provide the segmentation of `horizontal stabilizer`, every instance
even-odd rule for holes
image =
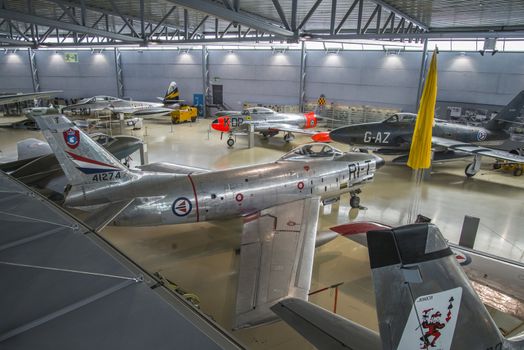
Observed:
[[[270,309],[299,333],[318,349],[342,350],[355,349],[380,350],[381,346],[379,335],[375,332],[313,304],[305,301],[293,298],[289,298],[281,301]]]
[[[129,200],[125,200],[111,203],[105,206],[101,209],[93,212],[84,220],[83,220],[86,225],[90,227],[94,230],[98,232],[102,230],[108,224],[113,220],[135,200],[133,199]]]

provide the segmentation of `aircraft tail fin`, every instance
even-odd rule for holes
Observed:
[[[71,186],[96,183],[118,182],[129,172],[128,168],[123,165],[110,153],[82,131],[63,115],[34,116],[34,117],[60,164]]]
[[[163,99],[164,103],[170,103],[179,102],[180,100],[180,92],[178,87],[175,81],[172,81],[169,85],[167,90]]]
[[[514,349],[513,345],[504,339],[460,267],[438,228],[432,224],[423,223],[403,226],[398,228],[367,232],[370,262],[375,290],[377,312],[383,349],[443,349]]]
[[[486,124],[486,128],[490,130],[494,130],[507,129],[521,114],[522,109],[524,106],[524,89],[510,101],[507,105],[503,107],[495,117]]]

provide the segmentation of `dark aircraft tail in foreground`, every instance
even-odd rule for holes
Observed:
[[[380,336],[330,312],[302,301],[288,299],[280,302],[271,309],[311,342],[319,349],[358,349],[482,349],[503,350],[524,349],[524,336],[508,339],[504,338],[477,295],[437,227],[432,224],[414,224],[396,228],[367,232],[368,246],[376,299],[377,314],[379,322]]]

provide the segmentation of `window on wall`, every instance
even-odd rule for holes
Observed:
[[[477,40],[469,41],[465,41],[453,40],[449,43],[451,43],[451,50],[454,51],[478,51],[479,49]]]
[[[507,51],[511,52],[513,51],[520,52],[524,52],[524,40],[520,41],[512,40],[505,40],[504,44],[503,45],[503,51]]]

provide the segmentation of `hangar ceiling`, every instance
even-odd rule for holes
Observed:
[[[0,47],[28,46],[32,47],[55,46],[133,45],[255,41],[278,41],[368,39],[413,40],[440,37],[452,38],[461,37],[524,37],[524,3],[520,0],[435,0],[429,1],[415,0],[214,0],[34,0],[0,0]]]

